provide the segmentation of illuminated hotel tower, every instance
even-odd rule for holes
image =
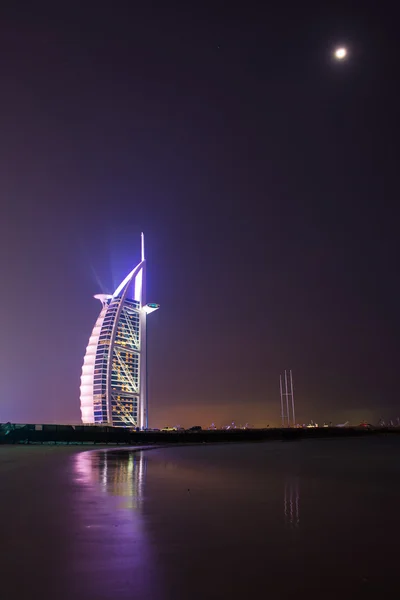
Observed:
[[[142,232],[141,237],[141,261],[124,279],[112,295],[100,294],[94,296],[102,302],[102,308],[94,327],[87,347],[82,369],[80,393],[81,415],[83,424],[108,424],[120,427],[137,427],[144,429],[148,427],[146,328],[147,315],[160,307],[158,304],[146,304],[146,265],[144,245],[144,237]]]

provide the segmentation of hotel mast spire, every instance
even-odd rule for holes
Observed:
[[[142,231],[141,236],[141,261],[143,262],[145,259],[145,251],[144,238],[144,234]]]

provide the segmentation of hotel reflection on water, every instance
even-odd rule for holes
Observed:
[[[83,452],[76,456],[76,469],[80,481],[86,485],[95,486],[99,486],[104,493],[129,500],[129,501],[123,505],[127,508],[139,509],[142,503],[147,463],[147,459],[142,452],[133,452],[109,450],[103,450],[92,452]]]
[[[132,452],[113,450],[96,450],[98,451],[80,452],[75,459],[76,481],[90,487],[96,487],[108,495],[125,499],[124,508],[140,509],[144,498],[144,491],[147,468],[147,461],[146,454],[139,451]],[[286,477],[283,483],[283,502],[284,526],[291,528],[298,528],[300,524],[300,483],[298,477]],[[182,467],[173,462],[168,461],[162,463],[163,468],[170,472],[181,473]],[[186,480],[188,475],[187,469],[185,474]],[[196,471],[196,478],[200,475]]]

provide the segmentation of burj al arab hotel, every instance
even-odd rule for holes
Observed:
[[[116,289],[112,295],[100,294],[93,296],[102,302],[102,308],[91,334],[87,348],[82,369],[80,393],[81,416],[83,424],[107,424],[119,427],[133,427],[143,429],[148,428],[146,328],[147,315],[159,308],[159,304],[146,304],[146,264],[143,232],[141,238],[141,261],[125,278]]]

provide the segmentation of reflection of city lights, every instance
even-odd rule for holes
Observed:
[[[124,498],[130,498],[130,502],[125,507],[138,508],[141,502],[143,491],[146,460],[141,452],[135,452],[103,450],[101,451],[83,452],[76,455],[75,461],[76,473],[77,475],[75,479],[77,482],[93,486],[98,485],[102,492],[114,496]]]
[[[124,590],[130,596],[134,589],[134,596],[140,598],[163,598],[163,585],[159,576],[154,577],[154,565],[156,560],[146,523],[141,510],[145,481],[147,460],[146,453],[129,449],[109,450],[79,451],[74,457],[74,480],[76,488],[75,504],[77,511],[76,517],[85,533],[84,539],[78,539],[76,556],[79,572],[88,572],[84,569],[89,563],[81,548],[90,549],[90,564],[97,564],[96,576],[85,577],[83,583],[89,588],[81,596],[87,598],[112,598]]]
[[[285,482],[284,493],[284,514],[285,524],[291,527],[298,527],[300,522],[299,513],[300,508],[299,504],[300,500],[298,478],[293,478],[295,479],[290,479]]]

